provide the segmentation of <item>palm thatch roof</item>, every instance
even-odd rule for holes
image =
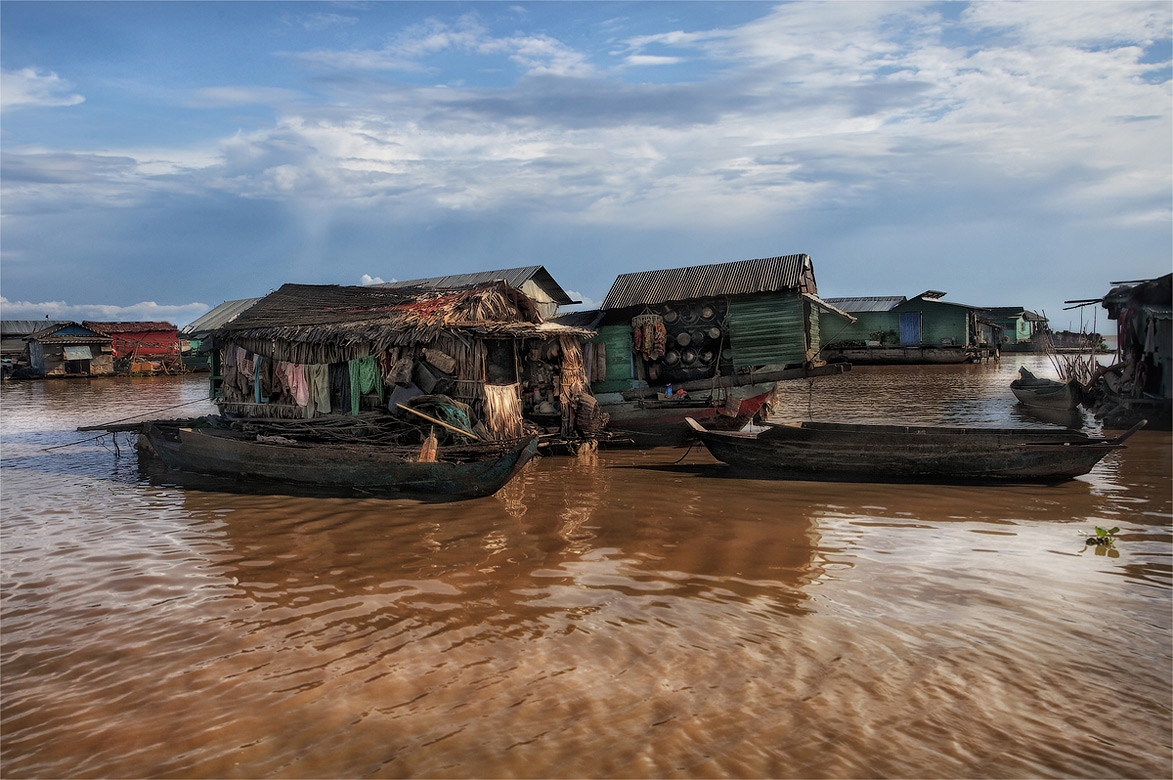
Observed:
[[[500,281],[457,288],[440,289],[426,287],[392,288],[327,285],[285,284],[220,328],[215,337],[235,342],[269,340],[342,347],[368,345],[374,352],[388,347],[431,342],[440,333],[457,333],[502,338],[564,335],[590,335],[589,331],[543,322],[533,300],[519,290]]]

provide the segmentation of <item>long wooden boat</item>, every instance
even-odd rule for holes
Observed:
[[[1037,377],[1024,367],[1020,367],[1020,378],[1013,380],[1010,385],[1011,391],[1022,404],[1033,407],[1056,410],[1067,410],[1076,408],[1082,400],[1082,389],[1078,382],[1070,381],[1065,383],[1055,380]]]
[[[1107,453],[1121,448],[1124,440],[1145,425],[1143,421],[1116,439],[1094,437],[1069,429],[935,427],[804,422],[800,424],[770,424],[758,433],[711,431],[689,418],[688,425],[716,459],[735,467],[793,479],[818,478],[852,479],[883,478],[936,481],[977,480],[1060,481],[1088,473]]]
[[[492,495],[513,478],[537,450],[537,435],[510,442],[483,442],[442,447],[435,462],[419,462],[419,447],[402,447],[376,444],[299,442],[281,437],[267,437],[233,430],[144,425],[144,433],[153,451],[168,467],[186,472],[336,488],[376,489],[457,498],[471,498]]]

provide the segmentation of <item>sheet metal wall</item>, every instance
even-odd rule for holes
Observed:
[[[628,323],[600,327],[597,336],[590,340],[595,343],[604,343],[606,351],[606,374],[604,382],[595,382],[591,388],[596,392],[617,392],[631,388],[634,374],[632,328]]]
[[[730,342],[735,368],[772,364],[801,364],[807,360],[807,320],[804,301],[796,294],[750,296],[731,299],[729,303]]]

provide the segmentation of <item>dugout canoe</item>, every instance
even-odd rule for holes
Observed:
[[[402,447],[376,444],[300,442],[281,437],[212,428],[187,428],[146,424],[143,431],[154,453],[171,469],[194,473],[331,488],[372,489],[464,499],[492,495],[512,479],[537,451],[538,436],[531,436],[508,442],[480,442],[440,447],[436,462],[419,462],[420,447]]]
[[[1070,479],[1089,472],[1106,454],[1122,448],[1124,440],[1145,425],[1144,420],[1116,439],[1095,437],[1073,430],[1058,428],[994,428],[849,424],[814,422],[795,424],[770,423],[759,432],[712,432],[690,417],[687,424],[715,458],[738,469],[791,479],[826,478],[863,481],[888,478],[913,481],[978,481],[997,480],[1049,482]]]

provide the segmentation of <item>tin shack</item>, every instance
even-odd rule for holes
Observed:
[[[36,332],[26,337],[28,353],[28,366],[32,375],[47,377],[83,377],[109,375],[114,374],[114,361],[111,337],[75,322],[64,322]]]
[[[437,415],[455,414],[489,438],[508,438],[533,429],[566,440],[594,437],[606,425],[586,382],[581,343],[591,332],[544,321],[533,299],[502,281],[455,288],[350,286],[286,284],[259,301],[214,332],[213,394],[222,412],[236,416],[296,419],[384,413],[399,415],[425,401]]]
[[[590,324],[597,332],[584,349],[594,391],[613,428],[641,444],[679,444],[687,434],[684,416],[705,419],[708,426],[741,426],[765,405],[778,380],[843,372],[849,365],[828,365],[821,353],[821,336],[828,329],[835,331],[853,319],[818,298],[812,260],[806,253],[768,258],[622,274],[617,278],[597,313],[578,313],[560,321]]]

